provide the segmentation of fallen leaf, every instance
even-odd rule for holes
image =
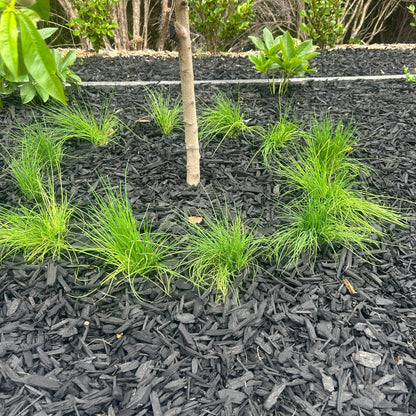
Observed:
[[[346,279],[343,279],[343,282],[347,289],[351,294],[355,294],[357,293],[350,282]]]
[[[200,224],[202,222],[202,218],[197,216],[191,216],[188,218],[189,222],[190,222],[194,224]]]

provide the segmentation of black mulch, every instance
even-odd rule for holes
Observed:
[[[328,249],[319,254],[313,271],[303,259],[296,268],[283,272],[262,258],[257,273],[242,283],[239,304],[230,296],[224,304],[217,304],[213,293],[198,294],[186,281],[174,281],[170,298],[142,283],[142,294],[149,302],[139,302],[124,284],[100,301],[101,293],[79,297],[97,286],[102,273],[90,260],[80,257],[77,264],[62,259],[38,265],[27,264],[20,258],[6,259],[0,267],[0,415],[29,415],[301,415],[383,415],[400,416],[416,414],[416,249],[415,220],[406,229],[388,226],[371,263],[340,249],[337,261]],[[118,142],[102,149],[77,140],[69,142],[63,169],[63,184],[80,208],[86,208],[91,195],[89,183],[100,193],[98,174],[109,177],[114,186],[124,179],[126,164],[129,198],[139,219],[146,211],[156,224],[179,221],[177,212],[196,213],[210,208],[209,198],[217,198],[242,209],[249,222],[260,218],[260,230],[268,234],[279,224],[279,213],[273,200],[278,190],[275,180],[254,157],[259,144],[249,138],[224,142],[214,154],[217,143],[202,146],[201,174],[203,187],[191,188],[185,185],[185,156],[182,132],[162,137],[151,123],[135,122],[144,119],[142,88],[119,88],[107,91],[83,87],[83,96],[98,106],[104,95],[112,94],[112,106],[136,135],[123,128]],[[291,84],[282,106],[291,105],[292,116],[307,123],[311,115],[325,112],[354,122],[362,138],[356,149],[357,157],[366,158],[376,172],[364,182],[367,192],[386,196],[384,202],[414,216],[416,197],[416,85],[396,81]],[[415,51],[355,51],[327,52],[317,60],[325,75],[400,73],[403,62],[415,67]],[[178,76],[176,64],[160,67],[153,58],[134,58],[132,67],[128,58],[91,60],[98,75],[83,73],[84,80],[132,78],[165,79]],[[251,123],[265,125],[278,119],[278,98],[269,95],[268,86],[246,85],[227,88],[227,92],[241,99]],[[3,99],[1,144],[10,145],[8,133],[12,121],[30,122],[31,112],[13,97]],[[1,205],[25,203],[3,168],[0,190]],[[197,60],[205,78],[219,78],[223,58]],[[234,77],[250,77],[252,73],[248,64],[226,59]],[[198,103],[208,102],[214,94],[213,86],[197,86]],[[347,278],[358,293],[352,296],[343,283]],[[89,279],[92,284],[83,288],[82,280]],[[180,89],[171,88],[174,97]]]
[[[320,51],[320,55],[313,58],[310,62],[310,68],[316,68],[318,72],[307,72],[304,77],[311,76],[315,77],[324,76],[390,75],[403,74],[403,65],[412,68],[416,67],[416,49],[374,49],[347,48],[341,49]],[[99,56],[90,56],[82,59],[78,59],[73,68],[84,81],[107,81],[111,78],[116,81],[138,80],[145,81],[180,80],[178,59],[173,57],[137,56],[128,57],[122,56],[105,58],[106,64],[102,65],[103,58]],[[226,56],[214,57],[200,56],[193,59],[195,80],[218,79],[249,79],[264,78],[263,74],[255,70],[247,57],[235,57],[231,58]]]

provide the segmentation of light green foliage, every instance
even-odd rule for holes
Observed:
[[[13,155],[9,156],[7,162],[12,173],[15,182],[25,196],[30,199],[33,198],[37,200],[41,197],[43,190],[44,183],[43,176],[43,166],[39,161],[37,157],[28,153],[23,148],[19,152],[15,152]]]
[[[309,60],[320,53],[312,51],[312,40],[307,40],[302,42],[293,38],[288,31],[275,38],[268,28],[264,28],[263,33],[263,40],[253,36],[248,36],[260,52],[257,56],[253,54],[249,54],[250,61],[254,64],[256,69],[262,72],[268,77],[271,70],[272,76],[272,82],[270,86],[271,93],[275,94],[275,71],[280,71],[281,77],[278,93],[282,95],[286,93],[289,80],[292,76],[303,76],[306,71],[317,71],[309,68]]]
[[[65,106],[55,105],[48,108],[44,109],[45,120],[50,123],[56,126],[57,133],[60,137],[67,138],[78,138],[86,140],[96,145],[104,146],[113,141],[121,123],[118,117],[110,110],[109,101],[104,102],[101,106],[98,118],[94,114],[93,108],[85,102],[81,103],[75,100],[70,106]]]
[[[28,262],[42,262],[46,257],[55,258],[60,258],[63,253],[72,251],[71,246],[68,241],[68,236],[71,230],[70,221],[74,211],[69,200],[64,197],[58,202],[51,183],[41,190],[41,201],[30,208],[21,205],[17,212],[4,208],[0,208],[0,245],[2,248],[2,259],[9,255],[22,254]]]
[[[48,28],[38,30],[36,25],[40,18],[47,20],[49,15],[49,1],[39,0],[33,6],[25,7],[19,6],[20,2],[10,1],[0,1],[0,94],[9,94],[16,88],[20,88],[22,101],[26,103],[32,100],[37,93],[44,102],[51,96],[63,103],[66,103],[62,82],[67,78],[71,78],[76,82],[79,78],[69,70],[73,54],[69,55],[65,62],[58,62],[62,66],[57,68],[57,57],[47,46],[44,39],[50,36],[56,29]]]
[[[241,32],[249,27],[249,21],[254,17],[253,8],[255,0],[189,0],[190,7],[189,14],[190,24],[204,37],[208,51],[215,52],[225,50],[228,41],[233,39]]]
[[[17,148],[18,152],[28,158],[32,158],[37,160],[41,167],[52,168],[58,168],[64,155],[63,150],[63,146],[65,139],[59,135],[57,135],[55,130],[49,129],[46,125],[35,118],[30,125],[19,124],[16,129],[12,132],[11,136],[18,144]]]
[[[415,22],[411,22],[410,25],[414,27],[416,27],[416,16],[415,6],[414,4],[410,4],[407,8],[415,21]]]
[[[416,82],[416,74],[411,74],[407,66],[404,66],[403,68],[406,76],[406,80],[409,82]]]
[[[170,279],[173,271],[163,263],[167,258],[168,251],[173,247],[167,244],[166,234],[160,231],[153,231],[145,216],[138,225],[129,202],[125,184],[123,192],[121,185],[118,192],[114,191],[110,183],[101,180],[106,192],[104,196],[93,192],[96,203],[92,208],[89,224],[85,224],[84,232],[94,247],[84,251],[103,260],[113,271],[101,281],[103,285],[110,280],[110,288],[114,280],[118,280],[117,284],[127,279],[134,294],[140,298],[135,288],[135,278],[144,278],[161,289],[164,293],[169,293]]]
[[[119,28],[115,21],[111,19],[111,9],[114,4],[121,0],[70,0],[70,2],[78,12],[76,18],[72,18],[68,25],[75,28],[73,34],[90,40],[95,50],[97,51],[105,47],[105,38],[114,36],[114,30]]]
[[[200,213],[203,221],[200,225],[189,222],[189,231],[186,236],[186,246],[183,251],[185,256],[184,265],[189,271],[188,278],[196,287],[203,289],[210,287],[217,291],[217,301],[224,301],[229,291],[235,292],[234,280],[238,274],[253,268],[256,263],[256,259],[260,252],[262,239],[256,237],[256,226],[249,228],[245,224],[239,211],[233,217],[226,206],[225,210],[221,208],[211,216]]]
[[[306,148],[297,151],[288,164],[281,161],[276,173],[287,182],[288,192],[294,194],[290,204],[287,208],[286,223],[272,236],[270,246],[278,262],[285,258],[291,263],[295,263],[302,253],[306,252],[312,260],[323,243],[332,247],[338,243],[352,251],[358,249],[365,253],[370,253],[369,244],[374,242],[372,236],[383,235],[373,224],[377,223],[389,223],[403,226],[405,224],[400,214],[379,203],[375,197],[357,190],[359,182],[355,182],[356,175],[367,169],[357,160],[356,165],[348,154],[356,140],[353,136],[353,131],[349,128],[344,129],[339,121],[336,125],[327,116],[321,124],[315,120],[311,132],[306,138]]]
[[[344,12],[343,6],[344,2],[343,0],[305,0],[305,9],[300,11],[300,15],[305,18],[306,22],[301,24],[301,30],[305,31],[315,44],[322,48],[334,46],[337,40],[343,37],[344,31],[343,25],[337,22]]]
[[[406,76],[406,80],[409,82],[416,82],[416,74],[411,74],[407,66],[404,66],[403,68]],[[410,23],[411,26],[416,27],[416,15],[415,6],[414,4],[410,4],[407,8],[415,21]]]
[[[299,129],[299,122],[288,120],[288,109],[284,112],[280,112],[280,118],[277,123],[271,124],[265,129],[259,129],[259,135],[262,142],[260,147],[260,151],[263,157],[263,160],[266,167],[271,167],[270,161],[279,155],[280,151],[288,142],[297,138],[301,133]]]
[[[225,138],[236,139],[240,134],[244,134],[247,132],[252,132],[258,128],[254,126],[248,126],[247,123],[246,115],[241,107],[240,100],[234,101],[222,92],[215,96],[212,105],[206,107],[202,109],[198,122],[200,129],[201,138],[211,141],[215,137],[222,137],[216,151],[219,147]]]
[[[38,200],[41,198],[44,184],[44,171],[59,167],[64,155],[63,150],[64,139],[57,135],[43,123],[34,117],[32,124],[28,125],[18,124],[16,128],[10,134],[11,138],[15,140],[16,145],[12,150],[8,151],[9,155],[6,159],[15,181],[26,197]]]
[[[172,109],[170,103],[170,94],[169,92],[165,95],[163,91],[157,93],[151,90],[147,90],[146,100],[147,106],[146,110],[149,116],[153,118],[154,121],[163,134],[169,134],[175,129],[182,128],[182,110],[180,100],[180,96],[176,98]]]
[[[343,171],[347,171],[354,175],[359,175],[363,173],[368,173],[369,169],[368,167],[355,158],[350,156],[354,148],[358,141],[358,135],[354,126],[348,122],[345,126],[340,118],[336,124],[329,115],[325,115],[320,122],[315,116],[312,121],[310,131],[304,135],[308,151],[308,158],[316,164],[319,163],[327,171],[329,175]]]

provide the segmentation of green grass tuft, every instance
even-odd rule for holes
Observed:
[[[218,150],[219,147],[226,138],[236,139],[240,134],[244,134],[248,132],[252,132],[258,129],[258,127],[248,125],[247,123],[246,114],[244,113],[239,100],[236,102],[223,93],[219,93],[214,99],[213,104],[202,109],[202,111],[198,121],[201,137],[208,142],[219,136],[221,138],[216,150]]]
[[[114,191],[110,183],[102,180],[106,194],[102,196],[94,192],[96,205],[94,205],[90,214],[90,223],[86,225],[84,233],[93,245],[84,251],[100,259],[113,271],[102,281],[102,285],[110,280],[110,289],[116,279],[118,284],[127,279],[133,292],[139,299],[140,297],[135,288],[135,278],[144,278],[167,294],[169,293],[170,281],[172,270],[165,263],[169,251],[172,247],[167,242],[167,235],[160,231],[154,231],[145,216],[138,225],[127,197],[126,186],[123,191],[120,186],[119,192]]]
[[[103,146],[108,144],[114,140],[121,122],[117,116],[110,109],[109,100],[104,101],[101,106],[98,116],[95,116],[92,106],[85,102],[81,102],[75,100],[73,104],[67,106],[59,105],[55,105],[44,110],[44,115],[46,122],[54,124],[59,135],[67,139],[72,138],[78,138],[86,140],[96,145]]]
[[[60,258],[63,252],[71,253],[72,249],[68,241],[68,236],[71,230],[70,222],[73,215],[74,211],[69,200],[64,197],[58,202],[52,185],[50,184],[41,191],[41,200],[31,208],[24,206],[20,206],[16,212],[5,208],[0,208],[0,245],[2,248],[1,258],[21,253],[28,262],[40,262],[47,258]]]
[[[11,136],[18,144],[17,148],[21,154],[30,157],[36,158],[39,164],[51,168],[59,168],[61,162],[64,156],[63,147],[65,139],[58,135],[54,130],[47,127],[45,123],[42,123],[35,119],[31,125],[19,124]]]
[[[241,213],[237,212],[233,218],[227,207],[215,213],[211,216],[200,214],[203,220],[202,224],[196,224],[189,222],[188,233],[186,237],[186,246],[183,251],[185,255],[184,266],[188,267],[188,279],[197,287],[202,289],[210,287],[217,291],[217,301],[224,301],[230,290],[235,293],[234,280],[238,273],[242,273],[254,267],[260,251],[262,239],[255,236],[256,226],[249,228],[244,224]]]
[[[279,263],[285,257],[289,263],[296,263],[301,253],[306,252],[312,261],[320,246],[326,244],[333,248],[335,244],[343,246],[352,251],[359,250],[371,256],[371,245],[375,244],[374,237],[383,235],[375,225],[388,223],[403,226],[407,224],[399,213],[384,205],[374,196],[358,190],[360,183],[355,179],[360,173],[368,171],[366,166],[355,160],[347,154],[355,142],[352,138],[354,131],[350,128],[344,129],[340,122],[335,125],[328,117],[321,124],[316,121],[306,139],[307,147],[296,151],[288,161],[280,161],[275,172],[283,179],[287,187],[286,198],[291,198],[291,204],[287,208],[286,223],[271,237],[270,248]]]
[[[267,129],[260,129],[259,134],[262,142],[261,144],[260,151],[262,155],[265,166],[269,168],[271,165],[271,160],[275,159],[280,153],[281,149],[285,147],[287,143],[297,138],[301,133],[299,129],[299,123],[295,121],[288,121],[288,112],[287,112],[281,113],[279,121],[277,123],[268,125]]]
[[[170,93],[167,91],[166,96],[162,90],[158,93],[151,90],[146,90],[146,95],[145,97],[147,105],[146,111],[149,116],[152,117],[157,126],[161,131],[163,135],[171,133],[175,129],[179,129],[183,127],[182,118],[182,110],[179,96],[175,101],[172,109],[170,102]]]

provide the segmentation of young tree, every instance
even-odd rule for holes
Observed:
[[[187,156],[187,183],[190,185],[198,185],[200,181],[200,157],[196,109],[192,56],[192,51],[189,26],[188,2],[185,0],[175,0],[175,14],[176,18],[175,27],[175,35],[178,45],[179,58],[181,81],[181,85],[183,108],[185,131],[185,141]]]

